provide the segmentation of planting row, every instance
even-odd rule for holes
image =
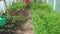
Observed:
[[[59,26],[60,22],[60,15],[58,14],[54,11],[52,9],[48,4],[44,3],[32,3],[31,6],[32,10],[32,14],[33,16],[32,17],[34,29],[33,27],[34,31],[34,33],[37,34],[60,34],[60,24]]]

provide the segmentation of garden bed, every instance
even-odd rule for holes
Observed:
[[[33,3],[31,4],[32,8],[32,13],[33,17],[32,15],[33,25],[34,33],[37,34],[60,34],[60,14],[56,13],[48,4],[44,3]]]

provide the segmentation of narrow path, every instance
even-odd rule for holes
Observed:
[[[31,10],[30,9],[26,11],[28,11],[28,17],[26,18],[30,18],[26,21],[26,23],[21,24],[22,30],[20,30],[18,29],[15,34],[34,34],[33,29],[32,21],[31,17],[32,17],[30,12]]]

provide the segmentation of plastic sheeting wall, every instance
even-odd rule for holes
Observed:
[[[5,0],[7,5],[8,6],[12,5],[13,1],[15,2],[19,1],[17,2],[22,2],[24,0]]]
[[[47,0],[49,5],[53,8],[54,2],[54,0]]]
[[[40,0],[36,0],[36,2],[40,2],[41,1]],[[34,2],[34,0],[29,0],[32,2]],[[45,0],[41,0],[43,2],[47,1]]]
[[[8,6],[12,5],[12,1],[14,0],[5,0],[7,5]]]
[[[3,1],[0,1],[0,14],[5,13],[5,6]]]
[[[60,0],[48,0],[48,4],[50,4],[53,9],[58,13],[60,14]]]
[[[34,2],[34,0],[29,0],[32,2]]]
[[[56,6],[55,10],[60,14],[60,0],[56,0]]]

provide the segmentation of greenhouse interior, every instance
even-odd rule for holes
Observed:
[[[60,0],[0,0],[0,34],[60,34]]]

